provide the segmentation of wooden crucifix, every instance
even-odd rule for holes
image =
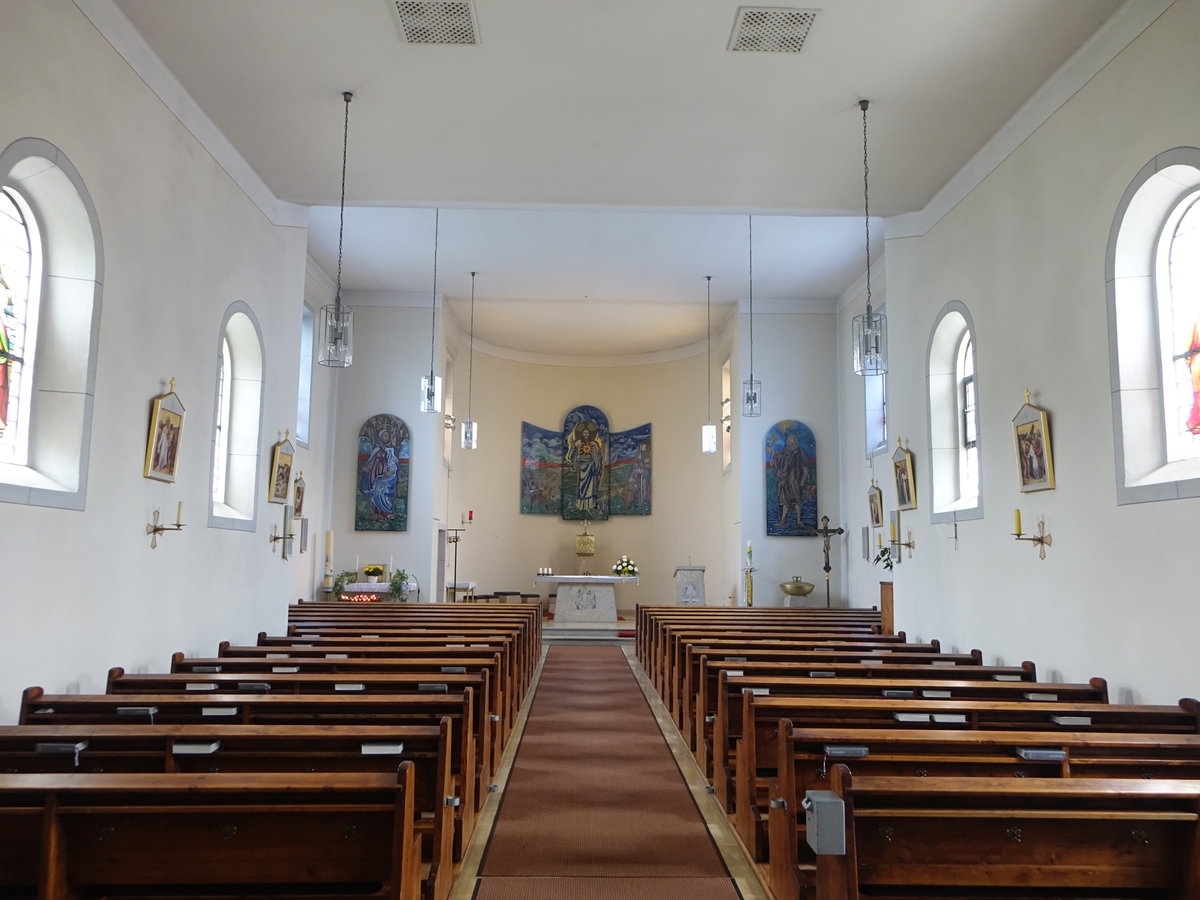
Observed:
[[[822,516],[820,528],[815,529],[815,533],[823,537],[824,566],[823,570],[825,575],[827,608],[831,606],[830,593],[830,574],[831,570],[830,559],[830,540],[832,535],[840,535],[844,533],[844,529],[840,527],[833,529],[829,528],[829,516]]]

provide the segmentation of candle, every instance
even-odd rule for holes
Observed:
[[[325,555],[327,559],[332,559],[333,553],[333,546],[334,536],[332,530],[327,530],[325,534]]]
[[[390,572],[394,571],[394,556],[390,554],[389,558],[389,562],[388,571]]]
[[[1014,509],[1015,529],[1015,533],[1019,535],[1022,533],[1021,513],[1020,509]]]
[[[882,535],[881,533],[877,533],[877,546],[882,549]]]
[[[179,501],[177,505],[177,509],[176,524],[180,526],[183,524],[183,502]]]
[[[896,526],[894,521],[890,523],[890,539],[892,543],[896,543]]]
[[[355,570],[357,573],[360,567],[360,559],[359,555],[356,555]]]

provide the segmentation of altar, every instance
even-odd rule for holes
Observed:
[[[633,577],[578,575],[539,575],[534,578],[534,584],[556,584],[557,599],[555,610],[555,623],[597,623],[614,624],[618,621],[616,603],[615,584],[639,584],[639,578]]]

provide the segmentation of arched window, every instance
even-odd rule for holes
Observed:
[[[254,531],[258,480],[264,362],[260,327],[249,306],[236,300],[225,312],[219,340],[214,405],[211,526],[248,531]]]
[[[0,339],[0,390],[4,425],[0,441],[0,501],[69,509],[85,508],[103,276],[103,256],[97,215],[83,181],[69,160],[53,145],[37,138],[22,138],[0,151],[0,267],[6,287],[0,287],[0,320],[5,333]]]
[[[951,301],[942,308],[931,332],[927,356],[928,409],[930,458],[931,522],[949,522],[983,518],[983,507],[980,492],[982,461],[982,444],[977,412],[978,398],[974,330],[969,311],[959,301]]]
[[[1158,155],[1136,175],[1119,203],[1111,231],[1106,262],[1117,492],[1118,504],[1200,497],[1200,296],[1200,149],[1182,146]]]

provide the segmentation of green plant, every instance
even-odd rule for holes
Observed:
[[[405,593],[407,588],[408,574],[404,569],[394,571],[389,581],[390,594],[399,601],[403,601]]]
[[[340,598],[345,588],[346,584],[357,581],[357,573],[350,571],[343,571],[335,577],[333,584],[333,596],[335,600]]]
[[[873,560],[873,564],[878,564],[882,563],[887,570],[892,570],[894,562],[889,546],[881,546],[878,550],[876,555]]]

